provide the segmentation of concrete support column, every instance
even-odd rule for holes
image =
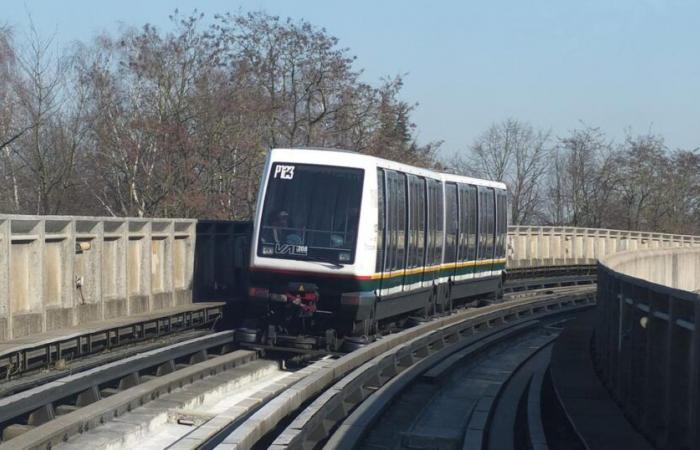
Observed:
[[[125,316],[127,312],[128,297],[127,272],[128,224],[125,220],[114,219],[116,220],[106,220],[102,224],[101,276],[100,274],[103,309],[103,319],[108,319]]]
[[[104,235],[104,222],[95,220],[75,220],[76,229],[74,267],[75,267],[73,293],[76,315],[76,323],[84,323],[102,320],[105,315],[105,306],[103,294],[103,269],[104,259],[103,254],[105,242]]]
[[[151,291],[151,229],[150,224],[147,220],[131,219],[128,222],[127,264],[127,287],[128,285],[127,315],[131,315],[143,313],[150,311],[152,306]]]
[[[172,275],[173,261],[172,257],[174,240],[173,221],[153,221],[151,225],[150,257],[151,259],[150,268],[151,284],[150,282],[151,296],[151,305],[150,310],[154,311],[173,306],[173,292],[172,287],[173,279]]]
[[[43,254],[44,228],[43,219],[33,218],[12,219],[10,220],[9,279],[9,306],[10,326],[9,339],[17,338],[39,333],[45,330],[45,323],[43,299]]]
[[[43,300],[42,304],[45,323],[44,329],[47,331],[69,327],[75,324],[73,288],[75,284],[74,271],[76,247],[75,230],[75,221],[66,218],[60,219],[48,218],[43,221],[43,238],[40,245],[43,262],[40,267],[42,278],[41,288]]]

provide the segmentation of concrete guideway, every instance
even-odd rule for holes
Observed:
[[[547,350],[559,331],[550,328],[543,321],[528,321],[526,328],[511,327],[500,330],[496,329],[491,334],[502,334],[499,340],[474,336],[475,342],[423,372],[417,366],[414,374],[409,374],[408,370],[401,374],[402,381],[390,381],[353,412],[326,444],[328,448],[464,448],[471,449],[492,448],[502,450],[514,448],[516,415],[520,400],[527,392],[532,375],[541,365],[531,366],[537,355],[544,354],[546,363]],[[387,392],[395,382],[405,385],[399,394],[391,396]],[[371,414],[376,417],[365,430],[353,429],[352,424],[367,423]]]
[[[68,441],[72,436],[83,433],[148,403],[159,399],[187,385],[216,376],[257,359],[256,353],[248,351],[235,351],[218,356],[208,354],[203,348],[189,358],[191,364],[179,366],[174,359],[169,359],[155,368],[154,375],[142,376],[136,368],[128,367],[132,372],[119,378],[116,388],[101,388],[96,385],[86,386],[83,403],[80,394],[77,398],[80,404],[67,408],[55,417],[53,407],[50,403],[46,410],[48,418],[43,424],[36,426],[30,424],[11,429],[0,449],[9,448],[46,448]],[[146,355],[141,359],[146,365],[158,359],[152,355]],[[90,385],[96,374],[85,374],[84,378]],[[159,352],[163,357],[168,358],[167,350]],[[225,337],[229,342],[231,337],[230,332],[226,332]],[[127,361],[129,365],[134,364],[138,365],[138,361]]]
[[[0,215],[0,342],[53,331],[96,321],[116,319],[192,303],[194,290],[201,298],[216,300],[234,295],[233,285],[242,281],[234,275],[245,269],[242,259],[247,250],[246,237],[250,227],[240,222],[181,219]],[[561,268],[595,264],[598,258],[621,251],[648,248],[700,245],[700,237],[667,234],[565,227],[510,226],[508,233],[507,267],[511,270],[522,268],[556,267]],[[226,268],[228,275],[222,275],[217,263]],[[195,275],[196,261],[201,266]]]
[[[0,376],[50,366],[63,358],[100,351],[125,341],[143,339],[203,323],[213,323],[223,310],[222,303],[188,316],[198,305],[191,303],[195,245],[199,228],[197,221],[173,219],[13,216],[0,215]],[[646,272],[622,273],[603,265],[605,303],[598,333],[598,348],[611,348],[597,355],[619,400],[642,427],[655,427],[660,420],[665,435],[655,442],[665,445],[696,442],[700,427],[700,409],[697,354],[686,350],[700,347],[700,338],[695,330],[697,295],[691,298],[675,289],[699,289],[689,285],[659,288],[653,286],[698,276],[700,264],[685,256],[657,256],[662,263],[645,263]],[[565,227],[510,227],[508,237],[509,303],[531,303],[548,290],[577,289],[577,285],[596,281],[590,269],[600,257],[605,261],[628,250],[699,246],[700,237],[613,230],[600,230]],[[187,445],[216,445],[244,448],[274,428],[288,413],[296,411],[301,403],[317,397],[320,391],[390,348],[391,335],[368,347],[364,356],[347,355],[327,367],[319,362],[313,369],[267,386],[240,405],[229,405],[231,410],[200,422],[172,448],[193,448]],[[219,227],[216,222],[208,221],[207,247],[218,248],[218,240],[231,241],[229,235],[217,231],[236,227]],[[684,366],[679,379],[670,379],[671,364]],[[667,414],[658,405],[676,402],[680,407]],[[440,318],[441,327],[453,326],[458,319]],[[678,275],[683,266],[695,268],[694,275]],[[650,353],[664,370],[651,365]],[[641,284],[636,279],[649,278],[655,283]],[[495,305],[477,312],[490,315]],[[653,376],[659,383],[647,383],[644,377]],[[84,424],[90,429],[96,424],[85,418]],[[81,427],[70,430],[89,436]],[[221,280],[213,278],[213,293]],[[403,335],[404,342],[419,335]],[[626,262],[628,269],[638,263]]]
[[[106,350],[110,350],[121,345],[134,343],[198,327],[211,326],[223,316],[224,303],[211,302],[188,304],[165,309],[157,312],[140,314],[127,317],[88,323],[72,328],[55,330],[0,343],[0,375],[5,379],[22,374],[28,370],[50,368],[60,361],[73,360]]]
[[[240,392],[249,392],[262,386],[281,382],[293,374],[280,370],[278,362],[260,359],[193,383],[166,395],[161,396],[158,400],[136,408],[107,423],[75,437],[54,448],[67,450],[74,449],[137,448],[141,450],[152,449],[163,449],[188,440],[187,436],[202,428],[212,418],[220,399],[240,396]]]
[[[6,423],[44,408],[55,410],[58,405],[53,405],[62,399],[81,394],[114,380],[119,380],[120,384],[123,378],[136,385],[143,377],[137,376],[146,369],[166,364],[174,366],[174,361],[183,358],[187,358],[192,362],[206,359],[207,350],[226,346],[231,347],[233,340],[233,332],[229,331],[209,335],[142,353],[116,362],[100,366],[96,368],[64,377],[60,379],[26,391],[0,399],[0,423]],[[167,370],[164,365],[160,372]]]
[[[279,436],[272,447],[276,449],[286,448],[297,449],[313,448],[328,438],[327,448],[349,449],[358,447],[362,438],[392,401],[411,383],[423,374],[429,378],[440,378],[462,359],[475,357],[497,343],[507,340],[510,346],[514,337],[532,330],[537,324],[536,319],[578,310],[593,306],[590,288],[581,288],[578,294],[559,295],[553,294],[536,298],[538,302],[550,305],[539,311],[519,311],[515,313],[505,306],[498,322],[475,320],[457,324],[443,331],[443,336],[428,335],[419,337],[392,351],[377,357],[337,383],[333,388],[322,395],[303,412]],[[479,408],[467,412],[467,420],[472,424],[456,430],[467,430],[458,437],[439,436],[439,430],[434,427],[432,439],[427,429],[407,439],[420,447],[429,442],[431,447],[449,448],[462,442],[481,441],[490,411],[482,401]],[[492,405],[498,393],[487,389],[488,394]],[[329,436],[335,422],[337,429]],[[420,415],[420,411],[413,410],[413,415]],[[449,444],[445,439],[456,441]]]
[[[388,379],[401,372],[404,363],[410,365],[473,334],[478,329],[486,329],[507,322],[520,320],[524,317],[533,317],[567,309],[590,306],[593,300],[591,287],[581,287],[579,295],[558,296],[554,294],[461,311],[391,335],[335,361],[327,368],[317,372],[294,385],[254,414],[220,442],[219,448],[249,449],[270,432],[287,416],[296,412],[303,403],[312,399],[334,383],[340,383],[321,395],[310,407],[298,416],[297,420],[307,419],[308,427],[295,428],[281,434],[278,438],[289,442],[273,444],[302,448],[313,446],[302,444],[308,439],[319,439],[318,425],[327,431],[323,422],[341,420],[334,405],[340,401],[355,405],[384,383]],[[344,389],[350,389],[346,396]]]

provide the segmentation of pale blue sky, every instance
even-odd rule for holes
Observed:
[[[413,116],[421,141],[444,139],[444,154],[462,150],[493,122],[512,116],[561,135],[584,122],[601,128],[619,142],[628,127],[636,134],[651,130],[664,136],[670,148],[700,148],[700,1],[683,0],[499,1],[402,1],[258,0],[164,1],[30,0],[20,1],[0,0],[0,23],[12,24],[19,38],[27,31],[28,11],[42,33],[55,34],[59,43],[89,39],[98,32],[118,30],[120,24],[139,25],[149,22],[161,28],[169,27],[168,15],[175,7],[186,13],[196,8],[211,18],[216,12],[262,10],[275,15],[303,18],[333,34],[358,57],[357,66],[365,69],[365,80],[372,81],[399,73],[406,74],[403,98],[420,104]]]

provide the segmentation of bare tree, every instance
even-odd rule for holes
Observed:
[[[559,143],[555,150],[554,161],[550,174],[548,197],[556,202],[548,209],[555,215],[549,218],[551,222],[576,226],[593,227],[602,227],[613,210],[613,194],[620,175],[616,172],[615,155],[612,145],[598,128],[585,127],[570,132],[569,136],[559,139]]]
[[[11,199],[11,202],[0,201],[0,206],[15,211],[20,210],[19,187],[11,145],[25,133],[29,130],[29,126],[17,123],[16,110],[16,98],[14,94],[14,87],[17,77],[15,49],[13,47],[11,30],[6,27],[0,27],[0,155],[3,165],[3,181],[0,188],[3,192],[2,199]],[[4,192],[9,186],[9,193]]]
[[[511,223],[516,224],[532,223],[540,218],[542,205],[542,178],[547,169],[547,154],[550,137],[548,132],[537,131],[530,125],[511,118],[499,123],[494,124],[474,141],[466,155],[462,154],[455,156],[451,165],[455,171],[469,175],[474,175],[493,180],[505,182],[509,188],[511,207]]]
[[[4,103],[9,100],[12,109],[2,107],[4,135],[2,148],[8,175],[11,180],[15,210],[45,214],[56,213],[61,210],[63,202],[72,195],[71,189],[75,182],[74,170],[77,156],[77,144],[74,127],[84,128],[82,118],[72,116],[75,111],[71,109],[80,98],[65,90],[66,74],[70,61],[56,51],[51,38],[42,38],[32,24],[26,44],[17,51],[8,51],[8,39],[4,38],[3,53],[8,63],[4,64],[2,77],[5,88]]]
[[[652,202],[662,183],[663,173],[668,168],[664,168],[666,151],[662,137],[650,134],[635,137],[628,135],[616,158],[617,171],[620,176],[616,187],[621,205],[621,209],[623,217],[622,227],[632,230],[651,229],[649,225],[658,225],[665,212],[664,202],[654,202],[656,207],[650,208]]]

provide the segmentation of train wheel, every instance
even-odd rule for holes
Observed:
[[[310,350],[318,347],[318,339],[312,336],[296,335],[297,336],[277,335],[277,343],[279,346],[293,348],[303,350]]]
[[[366,336],[356,337],[352,336],[344,338],[342,343],[341,350],[345,352],[351,352],[358,349],[366,346],[375,340]]]
[[[235,342],[253,344],[258,342],[260,337],[258,329],[248,328],[237,328],[234,332],[234,338]]]

